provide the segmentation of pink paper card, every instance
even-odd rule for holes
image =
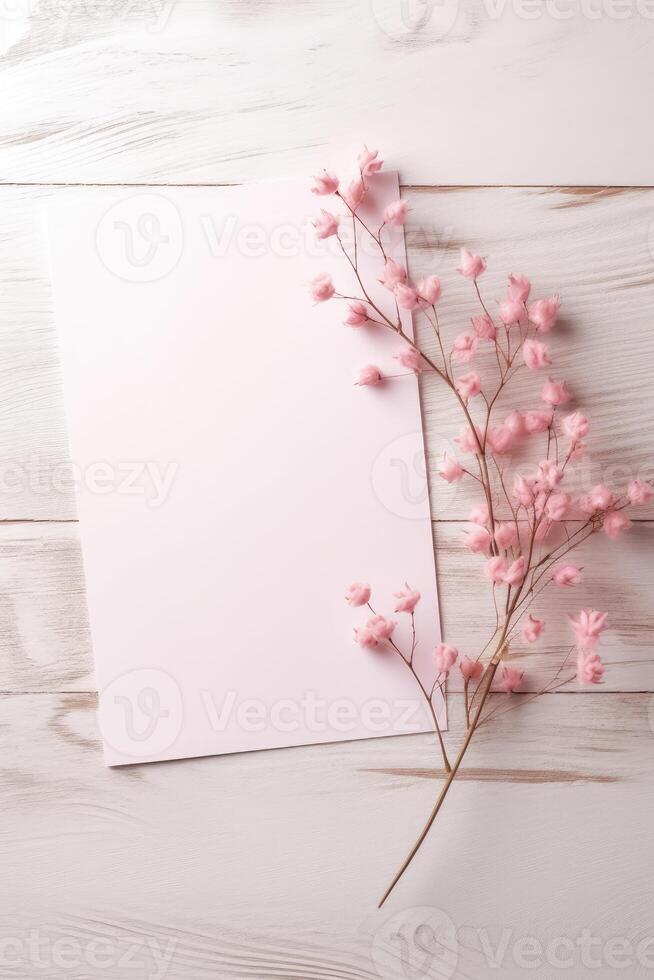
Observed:
[[[331,272],[342,293],[355,292],[356,281],[333,239],[318,244],[309,223],[321,201],[296,181],[248,187],[96,192],[48,211],[47,227],[93,644],[100,693],[100,720],[107,764],[114,765],[423,731],[433,726],[406,667],[389,650],[364,650],[353,643],[353,628],[366,622],[368,610],[348,608],[343,595],[351,580],[370,581],[376,612],[393,613],[393,595],[407,579],[424,597],[417,608],[418,669],[431,682],[433,647],[440,639],[433,550],[417,382],[409,376],[373,389],[353,385],[358,368],[371,361],[397,375],[398,337],[373,326],[355,329],[341,325],[347,308],[341,299],[314,305],[307,284],[321,271]],[[397,174],[375,177],[363,216],[377,226],[384,206],[398,196]],[[395,309],[391,296],[379,283],[380,259],[359,236],[366,286],[380,303]],[[389,252],[405,262],[402,229],[389,229]],[[398,613],[397,642],[408,650],[411,618]]]

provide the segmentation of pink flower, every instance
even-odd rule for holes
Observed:
[[[549,497],[545,505],[545,510],[549,519],[553,521],[562,521],[567,513],[570,506],[571,500],[570,496],[565,493],[555,493]]]
[[[582,684],[587,683],[597,684],[601,682],[605,669],[599,656],[596,652],[581,657],[578,670],[579,679]]]
[[[612,492],[604,485],[599,484],[593,488],[588,495],[588,501],[595,511],[600,510],[605,510],[613,505],[614,499]]]
[[[519,586],[524,580],[526,572],[526,558],[521,554],[508,568],[504,576],[504,582],[509,585],[514,586]]]
[[[436,275],[432,275],[419,280],[416,287],[419,294],[428,304],[433,305],[439,300],[442,292],[442,288],[440,278]]]
[[[515,437],[509,428],[506,425],[502,424],[489,428],[487,435],[487,440],[493,452],[498,454],[502,454],[510,450],[514,444]]]
[[[485,565],[485,570],[487,575],[494,584],[499,584],[504,582],[506,574],[508,570],[508,563],[504,557],[496,556],[488,559]]]
[[[435,649],[434,653],[436,664],[439,674],[443,673],[446,677],[451,669],[458,657],[458,650],[441,642]]]
[[[582,609],[576,619],[569,617],[570,622],[575,635],[577,647],[579,652],[578,661],[578,676],[581,683],[599,683],[604,673],[604,667],[596,650],[601,634],[607,626],[607,613],[589,609]]]
[[[522,638],[529,643],[533,643],[537,641],[542,633],[544,628],[544,622],[535,618],[530,613],[522,628]]]
[[[357,178],[351,182],[343,195],[343,199],[352,212],[356,211],[364,199],[366,192],[365,184],[361,178]]]
[[[548,429],[552,421],[552,413],[545,411],[535,410],[533,411],[527,411],[524,415],[524,422],[527,433],[532,434],[543,432]]]
[[[324,170],[321,174],[314,177],[314,185],[311,189],[314,194],[322,196],[334,193],[338,190],[339,185],[339,181],[335,174]]]
[[[421,372],[422,368],[421,361],[421,356],[420,352],[411,347],[406,347],[397,354],[395,358],[401,365],[417,374]]]
[[[463,332],[456,337],[453,346],[453,354],[455,359],[461,362],[469,362],[475,354],[478,345],[479,339],[476,335],[467,332]]]
[[[523,345],[522,351],[524,363],[531,370],[535,370],[551,364],[547,345],[533,339],[527,339]]]
[[[552,573],[552,579],[557,586],[566,587],[570,587],[579,584],[582,580],[581,570],[572,564],[557,566]]]
[[[377,160],[378,150],[371,151],[365,145],[364,148],[357,158],[358,167],[363,176],[369,176],[380,171],[383,165],[383,160]]]
[[[367,306],[362,302],[356,301],[348,304],[349,312],[344,321],[344,324],[349,326],[356,327],[364,325],[369,319]]]
[[[481,390],[481,383],[479,375],[474,372],[469,372],[460,376],[456,381],[456,388],[463,399],[467,402],[469,398],[479,394]]]
[[[411,589],[406,582],[405,587],[393,595],[398,601],[395,607],[395,613],[401,612],[413,613],[417,604],[421,597],[420,592]]]
[[[321,273],[312,280],[310,286],[312,297],[317,302],[322,302],[331,299],[335,292],[335,287],[329,274],[325,273]]]
[[[491,538],[489,531],[485,527],[475,524],[471,530],[465,532],[464,545],[474,553],[487,553],[490,548]]]
[[[654,492],[649,484],[639,479],[630,482],[627,492],[628,499],[632,505],[643,505],[649,502],[652,497]]]
[[[354,628],[354,639],[357,644],[364,648],[373,648],[377,646],[378,642],[372,630],[366,627]]]
[[[407,272],[404,267],[391,258],[387,258],[385,262],[384,272],[381,281],[386,288],[393,291],[398,284],[406,282],[407,276]]]
[[[563,433],[574,443],[583,438],[588,434],[590,427],[590,423],[587,417],[577,411],[564,417],[561,424]]]
[[[542,476],[539,480],[539,484],[551,490],[556,488],[563,478],[563,472],[554,460],[545,459],[539,463],[539,470]]]
[[[459,663],[459,668],[465,681],[478,680],[482,676],[484,669],[483,664],[478,660],[472,660],[466,656],[464,656]]]
[[[515,299],[507,298],[498,303],[498,313],[501,320],[505,326],[518,323],[524,318],[525,312],[523,303]]]
[[[507,693],[511,693],[515,691],[521,682],[524,675],[524,673],[516,668],[510,667],[506,665],[502,665],[502,675],[499,688]]]
[[[398,283],[395,287],[394,292],[399,306],[403,309],[411,311],[415,309],[419,304],[418,294],[413,288],[404,283]]]
[[[371,631],[376,640],[380,642],[387,640],[390,638],[397,624],[393,621],[381,615],[376,615],[366,622],[366,628]]]
[[[484,272],[486,268],[486,263],[484,259],[478,255],[472,253],[463,247],[460,254],[460,264],[456,270],[464,277],[476,280],[478,276]]]
[[[584,458],[586,451],[587,447],[585,443],[581,442],[578,442],[573,444],[571,443],[569,451],[569,460],[579,460]]]
[[[464,470],[457,461],[448,457],[447,453],[444,454],[443,462],[439,470],[439,474],[446,482],[451,483],[458,481],[464,474]]]
[[[345,598],[349,606],[354,607],[359,607],[368,603],[371,595],[371,589],[369,585],[355,582],[350,585],[346,591]]]
[[[454,440],[458,445],[462,452],[467,453],[473,453],[478,454],[480,451],[479,447],[481,442],[481,432],[476,425],[474,433],[470,426],[465,426]]]
[[[578,497],[576,501],[576,507],[588,516],[593,515],[596,511],[596,507],[592,503],[588,494],[583,494]]]
[[[560,306],[560,297],[556,295],[547,299],[537,300],[528,307],[529,318],[539,331],[544,332],[549,332],[556,322]]]
[[[552,378],[548,378],[543,388],[541,395],[542,400],[553,406],[564,404],[570,400],[571,396],[566,387],[566,382],[559,383],[552,380]]]
[[[499,548],[505,550],[511,547],[517,543],[518,537],[515,524],[510,522],[505,522],[495,524],[494,538]]]
[[[523,416],[516,410],[512,410],[506,417],[503,424],[505,428],[515,436],[519,436],[525,433],[525,425]]]
[[[384,379],[381,372],[375,365],[367,365],[362,368],[359,373],[356,384],[360,386],[376,386]]]
[[[612,510],[605,513],[603,520],[602,526],[605,533],[610,539],[615,539],[624,531],[629,529],[633,524],[622,511]]]
[[[470,521],[477,524],[486,525],[489,523],[489,511],[487,503],[483,502],[483,503],[473,506],[470,513]]]
[[[509,299],[517,301],[524,305],[529,296],[531,288],[530,280],[526,277],[521,275],[517,276],[509,275],[509,286],[507,291],[507,295]]]
[[[535,513],[539,518],[543,513],[544,508],[548,495],[548,491],[541,488],[541,481],[536,477],[534,484],[535,497],[534,508]]]
[[[313,223],[316,233],[318,239],[325,239],[338,233],[338,218],[324,209],[321,209],[321,214]]]
[[[472,318],[472,323],[476,334],[479,339],[491,340],[495,340],[496,336],[496,329],[494,323],[488,315],[484,314]]]
[[[598,644],[601,633],[607,628],[608,613],[586,608],[580,611],[577,618],[568,617],[575,636],[577,648],[585,652],[592,652]]]
[[[525,507],[530,507],[534,502],[535,498],[533,482],[533,478],[527,478],[519,474],[515,475],[513,492],[518,503]]]
[[[407,216],[408,205],[405,200],[397,200],[386,207],[383,214],[383,220],[386,225],[395,226],[400,226],[404,224]]]

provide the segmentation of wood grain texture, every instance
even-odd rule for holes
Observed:
[[[654,478],[651,430],[654,419],[654,394],[649,376],[653,356],[650,314],[654,300],[654,198],[649,191],[627,190],[608,193],[589,193],[579,189],[531,189],[468,189],[443,192],[406,191],[413,210],[408,234],[411,273],[418,276],[432,270],[442,276],[446,285],[439,309],[442,328],[450,343],[481,310],[470,285],[455,274],[459,247],[464,244],[488,256],[488,269],[478,282],[487,305],[493,312],[504,295],[508,273],[525,273],[533,279],[533,296],[562,295],[561,321],[547,337],[552,361],[551,376],[567,380],[574,397],[566,409],[580,408],[591,417],[592,427],[588,439],[589,459],[575,465],[573,487],[584,491],[602,481],[618,489],[633,477]],[[460,411],[454,411],[452,394],[436,378],[423,375],[423,401],[432,494],[432,513],[435,518],[464,518],[479,492],[471,481],[449,486],[435,474],[444,450],[456,455],[453,440],[460,430]],[[547,372],[522,369],[495,407],[495,420],[502,420],[511,408],[539,408],[541,387]],[[512,451],[506,459],[509,486],[515,469],[537,452],[538,441]],[[497,370],[491,351],[477,356],[474,367],[494,383]],[[436,355],[437,347],[428,328],[421,332],[426,347]],[[546,442],[541,437],[540,450],[544,456]],[[640,516],[653,516],[651,508]]]
[[[0,226],[0,367],[2,410],[0,417],[0,517],[4,520],[72,519],[76,516],[71,483],[57,345],[52,312],[52,302],[42,230],[40,205],[50,192],[41,190],[5,189]]]
[[[442,974],[436,961],[423,976],[487,977],[497,972],[488,958],[508,932],[500,976],[522,977],[516,942],[535,935],[545,948],[560,936],[580,937],[584,928],[600,939],[599,968],[586,967],[576,946],[573,976],[614,977],[603,945],[618,935],[635,945],[651,934],[648,811],[654,801],[650,696],[594,693],[578,697],[551,695],[516,709],[479,734],[467,768],[417,863],[382,913],[375,912],[374,899],[404,853],[436,794],[439,773],[423,774],[438,758],[432,738],[419,736],[278,751],[113,770],[103,769],[94,716],[95,697],[85,694],[47,694],[0,698],[4,813],[0,852],[4,880],[11,883],[11,903],[3,902],[2,937],[18,940],[4,950],[3,977],[38,976],[29,936],[37,935],[48,978],[157,976],[157,962],[174,980],[292,977],[308,980],[402,980],[401,944],[387,937],[388,924],[406,934],[411,967],[421,964],[418,924],[443,915],[456,926],[456,972]],[[543,979],[557,975],[546,962],[532,974]],[[450,739],[462,733],[456,703]],[[647,976],[649,971],[635,962],[629,977]]]
[[[363,140],[387,148],[406,182],[434,184],[650,184],[654,138],[647,120],[654,70],[651,55],[654,21],[646,0],[530,4],[521,0],[445,0],[441,4],[385,0],[313,0],[309,3],[172,0],[98,4],[37,0],[3,4],[1,11],[3,117],[0,126],[0,175],[4,181],[105,182],[229,182],[309,171],[321,165],[341,163],[333,146],[357,148]]]
[[[574,560],[583,569],[584,581],[574,589],[562,589],[551,586],[535,599],[529,610],[547,623],[541,639],[534,645],[524,643],[518,634],[511,642],[510,660],[526,673],[525,688],[537,692],[556,675],[570,650],[572,637],[566,615],[575,615],[582,606],[610,611],[611,627],[603,645],[603,656],[607,663],[607,690],[643,691],[654,690],[654,621],[652,616],[650,576],[653,572],[652,552],[654,524],[639,524],[635,534],[617,548],[602,535],[597,535],[575,551]],[[463,529],[460,524],[442,522],[434,526],[438,579],[444,637],[461,650],[476,654],[486,643],[495,620],[491,593],[483,579],[482,558],[471,556],[463,544]],[[559,676],[561,681],[575,671],[566,670]]]

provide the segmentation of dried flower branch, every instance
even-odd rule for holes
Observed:
[[[654,495],[650,483],[636,479],[618,496],[601,483],[580,496],[561,489],[574,462],[584,457],[591,422],[578,410],[560,416],[560,410],[572,397],[565,382],[547,376],[540,391],[541,408],[509,412],[500,423],[493,416],[506,388],[519,371],[537,372],[552,365],[549,345],[542,339],[554,329],[562,300],[556,295],[531,301],[531,282],[525,275],[509,275],[506,296],[499,302],[497,319],[492,316],[477,282],[486,270],[486,259],[462,248],[457,273],[469,280],[479,312],[471,318],[471,327],[457,334],[450,346],[442,333],[437,307],[443,291],[439,277],[433,274],[412,284],[406,269],[386,253],[384,228],[404,224],[409,209],[400,199],[386,208],[379,229],[370,228],[358,214],[370,181],[382,166],[376,151],[363,150],[358,159],[359,174],[343,193],[336,176],[326,172],[315,178],[313,192],[318,196],[334,195],[343,204],[354,233],[351,255],[340,233],[340,218],[324,209],[314,224],[319,238],[335,237],[356,281],[359,295],[339,293],[327,273],[316,277],[310,287],[316,302],[338,299],[348,304],[344,323],[354,329],[369,325],[392,331],[405,342],[396,359],[408,374],[434,373],[451,392],[465,423],[456,441],[464,461],[444,456],[439,473],[449,483],[472,479],[484,497],[472,511],[463,544],[473,553],[484,557],[484,569],[494,600],[495,622],[489,639],[477,657],[461,656],[456,648],[440,643],[434,653],[436,679],[431,687],[419,678],[412,661],[415,648],[415,608],[421,596],[407,585],[396,594],[395,613],[411,615],[413,644],[410,653],[403,653],[392,638],[396,623],[373,610],[370,586],[354,583],[345,595],[350,606],[367,606],[372,617],[354,630],[355,641],[363,648],[390,647],[411,672],[430,710],[447,774],[432,811],[415,844],[379,903],[383,904],[415,856],[439,812],[477,729],[508,709],[488,708],[490,691],[515,692],[523,681],[523,672],[505,662],[510,646],[518,637],[529,647],[538,642],[547,624],[531,612],[532,603],[548,588],[574,588],[582,579],[582,569],[571,563],[567,557],[590,537],[602,531],[612,541],[632,526],[625,508],[646,504]],[[552,680],[532,697],[551,692],[576,679],[581,684],[600,684],[605,670],[598,652],[599,638],[607,626],[607,613],[584,608],[570,622],[576,641]],[[433,701],[457,662],[462,679],[467,732],[453,762],[449,760]],[[389,316],[373,301],[362,280],[357,245],[357,227],[378,248],[383,269],[381,282],[393,296],[396,316]],[[538,463],[536,473],[517,473],[510,490],[506,484],[505,457],[520,441],[532,446]],[[432,358],[403,328],[400,309],[425,318],[436,339],[439,355]],[[389,374],[372,364],[361,367],[355,382],[362,387],[381,385],[404,375]],[[478,372],[467,367],[485,347],[491,350],[496,369],[494,381],[485,384]],[[564,679],[560,678],[576,650],[576,667]],[[500,519],[498,500],[507,506],[511,519]],[[565,537],[558,545],[549,543],[558,527]],[[580,524],[571,532],[568,525],[573,519]]]

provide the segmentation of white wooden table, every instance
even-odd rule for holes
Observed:
[[[0,399],[0,718],[2,781],[0,840],[0,978],[292,978],[327,980],[518,977],[654,976],[654,834],[652,617],[654,509],[643,510],[639,527],[615,546],[596,542],[587,581],[573,601],[611,609],[607,682],[600,690],[544,696],[484,728],[421,856],[381,914],[375,903],[431,806],[441,776],[431,737],[418,736],[111,770],[102,767],[81,563],[71,492],[56,479],[67,453],[51,302],[39,223],[40,203],[88,184],[224,183],[312,170],[338,162],[364,140],[383,147],[413,203],[408,245],[412,272],[450,266],[461,241],[494,257],[486,288],[498,294],[504,271],[530,272],[543,292],[560,288],[566,307],[557,363],[594,419],[595,473],[618,479],[617,466],[651,477],[654,277],[654,191],[637,187],[651,182],[654,12],[642,3],[540,4],[444,0],[442,4],[382,0],[93,2],[89,0],[3,0],[0,4]],[[458,542],[470,498],[433,480],[434,529],[445,631],[463,648],[474,648],[483,612],[480,583]],[[422,391],[430,457],[433,461],[456,430],[440,391],[427,380]],[[546,671],[565,643],[564,626],[549,630],[535,675]],[[464,299],[455,289],[444,313],[464,316]],[[452,737],[460,737],[462,719],[452,697]]]

